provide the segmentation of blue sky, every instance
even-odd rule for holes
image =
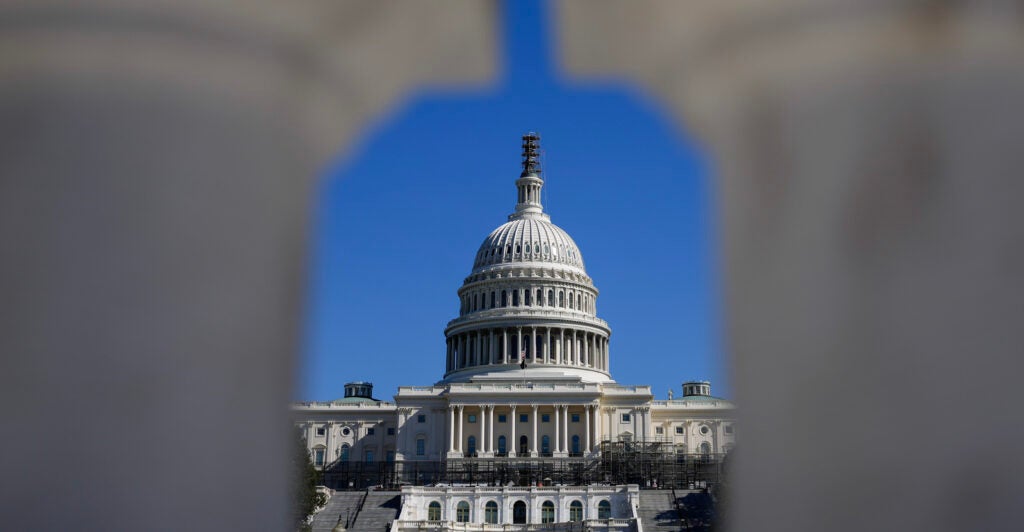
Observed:
[[[664,398],[670,387],[679,394],[681,380],[712,379],[714,395],[730,395],[721,335],[714,199],[708,162],[685,132],[677,129],[659,103],[625,83],[569,81],[557,70],[549,8],[536,2],[506,2],[502,15],[501,56],[503,71],[491,88],[457,92],[423,91],[412,96],[367,130],[350,156],[327,170],[315,193],[299,400],[328,400],[342,396],[344,381],[372,380],[376,397],[390,400],[399,385],[428,385],[442,378],[444,367],[444,326],[458,314],[457,289],[468,274],[480,242],[514,209],[515,182],[520,170],[520,135],[533,129],[542,136],[546,213],[578,243],[589,274],[599,290],[598,313],[612,328],[610,351],[612,377],[622,384],[651,384],[657,398]]]

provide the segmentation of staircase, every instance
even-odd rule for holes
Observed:
[[[401,497],[400,492],[368,492],[366,499],[354,523],[348,530],[356,532],[386,532],[390,524],[398,517],[401,507]]]
[[[638,511],[642,526],[644,531],[680,531],[680,524],[672,490],[640,490],[639,495],[639,507]]]
[[[313,532],[332,532],[340,523],[343,527],[347,518],[354,518],[359,502],[366,493],[362,491],[337,491],[332,495],[325,508],[316,514],[312,522],[312,528]]]

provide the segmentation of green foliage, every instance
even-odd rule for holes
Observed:
[[[300,434],[296,430],[293,443],[292,459],[294,506],[294,523],[301,530],[306,530],[305,521],[308,516],[312,514],[315,509],[325,503],[325,495],[316,491],[316,486],[320,484],[320,473],[315,469],[305,443]]]

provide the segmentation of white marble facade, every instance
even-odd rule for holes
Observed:
[[[450,459],[511,457],[598,457],[600,442],[628,440],[670,442],[680,454],[725,454],[734,446],[733,403],[712,396],[710,382],[683,382],[681,397],[656,401],[649,386],[616,384],[609,373],[609,325],[596,315],[598,290],[586,272],[580,251],[569,235],[551,223],[540,202],[543,181],[536,156],[540,137],[530,134],[523,136],[523,172],[515,182],[518,202],[508,221],[489,234],[474,259],[474,267],[459,290],[460,312],[447,326],[443,379],[430,386],[401,386],[393,401],[374,400],[370,383],[357,382],[346,385],[345,397],[334,401],[293,404],[293,412],[318,467],[337,462],[424,461],[438,463]]]

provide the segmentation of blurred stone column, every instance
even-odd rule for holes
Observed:
[[[291,430],[286,408],[292,396],[301,311],[308,204],[313,177],[375,116],[420,84],[481,83],[495,72],[494,6],[489,2],[168,1],[164,2],[13,0],[0,5],[0,296],[0,414],[4,435],[0,449],[0,528],[11,530],[286,530],[291,509],[288,483]]]
[[[667,103],[683,127],[695,133],[714,157],[727,304],[727,342],[741,416],[732,522],[734,530],[985,530],[1017,528],[1023,519],[1024,427],[1016,410],[1024,367],[1024,215],[1019,203],[1024,196],[1024,35],[1020,2],[718,0],[697,2],[558,2],[562,63],[574,75],[630,78]]]

